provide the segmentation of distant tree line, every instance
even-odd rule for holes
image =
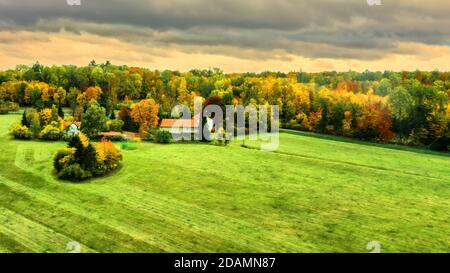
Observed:
[[[200,70],[192,70],[188,72],[170,71],[155,71],[143,68],[113,65],[108,62],[99,65],[92,61],[88,66],[78,67],[71,65],[47,67],[37,63],[30,67],[21,65],[11,70],[0,72],[0,105],[15,103],[38,110],[66,107],[70,108],[75,121],[82,119],[93,100],[104,109],[104,116],[115,118],[114,110],[120,110],[118,118],[122,119],[128,129],[144,131],[143,125],[155,124],[155,119],[136,123],[131,114],[133,107],[141,101],[140,107],[158,107],[158,118],[168,117],[173,106],[177,104],[193,106],[194,97],[199,96],[204,98],[206,103],[213,101],[222,105],[280,105],[281,126],[287,128],[371,140],[429,147],[433,149],[448,150],[450,135],[450,72],[428,71],[376,72],[366,71],[361,73],[353,71],[343,72],[324,72],[320,73],[292,72],[235,73],[227,74],[218,69]]]

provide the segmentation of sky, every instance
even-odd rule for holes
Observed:
[[[227,72],[298,71],[314,72],[329,70],[345,71],[350,70],[435,70],[450,71],[450,0],[379,0],[382,5],[368,5],[378,0],[143,0],[79,0],[81,5],[67,5],[74,0],[0,0],[0,70],[12,68],[19,64],[31,65],[37,61],[46,65],[58,65],[65,64],[86,65],[94,58],[99,64],[108,60],[113,63],[157,69],[187,70],[217,67]]]

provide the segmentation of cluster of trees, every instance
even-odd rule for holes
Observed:
[[[60,179],[75,181],[80,181],[104,175],[118,168],[121,160],[122,160],[122,155],[118,149],[108,140],[103,140],[97,144],[93,144],[86,135],[79,133],[70,138],[68,147],[58,151],[54,159],[54,166],[56,174]]]
[[[10,129],[10,134],[17,139],[31,139],[33,138],[47,140],[58,140],[62,138],[65,130],[64,123],[64,114],[60,108],[59,110],[54,106],[51,108],[45,108],[39,111],[33,109],[28,111],[26,110],[24,111],[21,122],[13,124]]]
[[[106,109],[100,105],[97,101],[93,100],[89,102],[85,112],[81,116],[81,131],[91,137],[96,137],[99,132],[111,131],[118,132],[125,131],[139,132],[142,138],[149,137],[151,130],[158,126],[159,119],[158,115],[159,109],[159,105],[152,99],[144,99],[134,103],[127,99],[120,107],[117,118],[113,110],[107,119]]]
[[[37,63],[31,67],[21,66],[9,71],[0,72],[0,97],[2,101],[18,103],[22,106],[31,106],[37,109],[60,105],[71,108],[75,119],[80,120],[86,115],[93,101],[102,109],[102,115],[111,118],[115,110],[119,110],[118,118],[123,121],[124,130],[140,131],[143,135],[162,118],[168,117],[173,106],[177,104],[193,106],[194,97],[201,96],[206,102],[211,101],[223,105],[279,105],[281,110],[280,116],[283,127],[371,140],[390,141],[412,145],[427,146],[438,149],[448,149],[450,120],[450,72],[428,71],[398,72],[333,72],[313,73],[297,72],[285,73],[277,72],[224,74],[220,69],[196,70],[182,73],[177,71],[154,71],[141,68],[113,65],[108,62],[104,64],[97,64],[93,61],[87,67],[65,66],[46,67]]]
[[[0,114],[7,114],[11,112],[18,111],[20,107],[19,106],[17,103],[12,102],[8,102],[0,101]]]

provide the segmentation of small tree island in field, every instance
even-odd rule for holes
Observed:
[[[87,136],[81,133],[72,137],[69,141],[68,147],[58,151],[54,159],[54,167],[58,178],[73,181],[82,181],[93,177],[97,177],[105,175],[115,170],[120,166],[120,162],[122,159],[122,154],[114,145],[110,140],[103,140],[98,144],[92,144]]]

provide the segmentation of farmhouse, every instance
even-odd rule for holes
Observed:
[[[82,122],[64,122],[65,134],[66,137],[72,137],[80,133],[81,123]]]
[[[199,125],[200,127],[199,119],[199,115],[195,115],[192,119],[164,119],[162,120],[160,125],[160,129],[168,131],[173,134],[195,134],[199,132]]]
[[[80,129],[81,125],[81,122],[64,122],[64,128],[71,127],[69,126],[74,125],[78,128],[76,129]]]

